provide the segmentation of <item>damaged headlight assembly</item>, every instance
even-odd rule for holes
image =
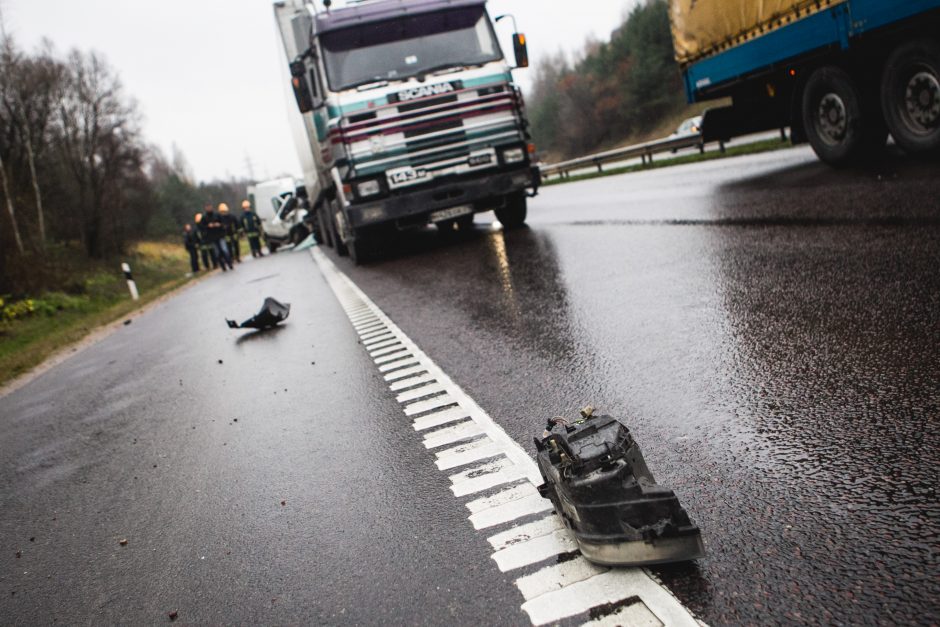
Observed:
[[[704,549],[699,528],[692,522],[671,489],[658,485],[647,467],[639,447],[626,426],[617,419],[606,415],[595,416],[593,407],[582,410],[580,419],[570,423],[562,417],[550,418],[541,438],[536,438],[537,460],[544,482],[538,489],[542,496],[551,500],[556,512],[574,537],[583,556],[591,562],[606,565],[633,566],[692,560],[704,557]]]

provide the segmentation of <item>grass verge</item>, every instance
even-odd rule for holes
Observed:
[[[114,321],[142,307],[191,280],[186,274],[189,270],[188,254],[180,245],[158,242],[143,242],[136,245],[126,257],[94,265],[76,262],[74,272],[62,283],[64,291],[49,291],[32,298],[32,314],[10,321],[0,322],[0,386],[27,372],[61,349],[78,341],[97,328]],[[140,300],[132,302],[120,266],[120,261],[127,261],[131,266],[140,294]]]
[[[607,169],[602,172],[593,172],[569,176],[565,178],[559,177],[543,180],[542,187],[628,173],[648,170],[678,165],[772,151],[793,147],[789,141],[782,141],[778,138],[774,138],[726,148],[724,153],[717,150],[712,151],[656,160],[649,164],[637,164],[615,168]]]

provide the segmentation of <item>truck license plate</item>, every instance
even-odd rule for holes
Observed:
[[[456,218],[473,213],[473,209],[472,205],[462,205],[455,207],[449,208],[437,211],[430,214],[429,219],[432,222],[439,222]]]
[[[387,176],[391,187],[393,188],[418,182],[428,177],[428,172],[424,169],[417,169],[410,167],[406,167],[388,171]]]

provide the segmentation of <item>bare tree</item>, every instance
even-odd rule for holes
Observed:
[[[143,161],[135,105],[123,98],[120,82],[100,56],[73,51],[68,58],[68,87],[59,107],[60,138],[65,165],[75,186],[75,206],[79,211],[81,239],[89,255],[99,257],[118,250],[123,243],[122,229],[124,208],[120,206],[124,184],[143,168]]]

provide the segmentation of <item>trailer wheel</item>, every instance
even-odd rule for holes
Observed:
[[[859,160],[884,146],[886,135],[883,123],[872,98],[866,98],[854,80],[842,69],[832,66],[825,66],[815,70],[806,83],[802,99],[802,117],[807,138],[820,160],[834,166],[843,166]]]
[[[898,145],[911,154],[924,154],[940,150],[940,43],[927,39],[914,41],[900,46],[889,56],[881,80],[881,100],[886,122],[891,133]]]
[[[518,228],[524,224],[527,216],[527,198],[524,191],[519,191],[506,196],[504,206],[494,210],[496,217],[505,229],[509,229]]]

